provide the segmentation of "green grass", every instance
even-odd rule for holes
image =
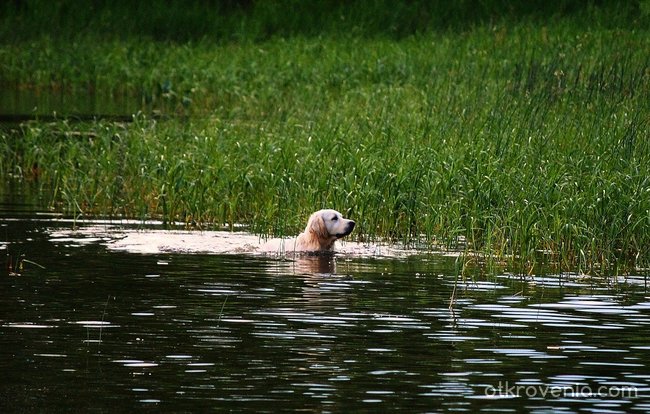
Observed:
[[[344,35],[273,37],[255,42],[213,42],[208,39],[181,42],[85,37],[70,42],[45,35],[0,45],[1,83],[35,91],[62,90],[71,93],[127,94],[143,102],[143,111],[130,123],[30,122],[0,136],[0,176],[29,179],[34,164],[41,170],[39,181],[53,208],[73,214],[180,220],[208,225],[244,223],[257,233],[279,235],[298,233],[310,211],[323,207],[334,207],[357,221],[356,237],[366,240],[389,239],[428,248],[441,244],[483,252],[506,262],[516,271],[529,272],[547,265],[553,269],[612,274],[650,266],[650,68],[648,31],[636,21],[625,27],[611,27],[604,15],[592,10],[593,29],[586,30],[571,18],[557,18],[544,24],[526,19],[476,25],[461,31],[430,31],[403,37]],[[149,115],[153,109],[172,116],[157,120]]]
[[[238,42],[265,41],[275,37],[351,35],[398,39],[433,31],[463,31],[479,25],[490,24],[504,19],[510,22],[530,19],[545,23],[559,19],[568,20],[573,27],[584,29],[603,27],[628,29],[631,21],[640,27],[647,23],[650,6],[649,0],[462,0],[458,1],[436,0],[210,0],[152,0],[144,2],[135,2],[127,0],[96,0],[80,4],[78,0],[23,0],[0,2],[0,38],[10,43],[40,38],[44,34],[55,38],[71,40],[89,38],[98,40],[143,38],[149,40],[180,42],[195,41],[204,39],[213,42]]]

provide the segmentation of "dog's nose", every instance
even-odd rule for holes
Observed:
[[[349,221],[348,225],[350,232],[353,228],[354,229],[356,223],[354,221],[350,220],[350,223]]]

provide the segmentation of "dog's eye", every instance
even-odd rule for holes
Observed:
[[[338,220],[338,216],[333,216],[331,220],[333,221],[337,221]]]

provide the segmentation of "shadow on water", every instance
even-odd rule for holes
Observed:
[[[605,412],[646,411],[650,409],[647,330],[650,320],[650,302],[643,279],[631,278],[612,285],[575,276],[522,278],[506,275],[458,280],[456,307],[450,312],[447,304],[456,283],[454,257],[427,255],[392,257],[345,254],[330,257],[282,258],[251,254],[213,254],[178,252],[139,253],[107,248],[106,240],[84,236],[83,243],[52,236],[55,231],[71,230],[71,223],[44,218],[17,198],[0,206],[0,252],[7,257],[23,256],[41,267],[27,263],[19,276],[0,275],[0,365],[0,406],[2,412],[79,410],[122,412],[147,407],[157,410],[196,412],[211,409],[263,411],[291,410],[328,411],[452,411]]]

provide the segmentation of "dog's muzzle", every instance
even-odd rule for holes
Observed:
[[[350,220],[347,225],[346,228],[343,233],[336,234],[337,239],[338,238],[341,238],[346,236],[350,234],[353,230],[355,226],[356,223],[354,221]]]

